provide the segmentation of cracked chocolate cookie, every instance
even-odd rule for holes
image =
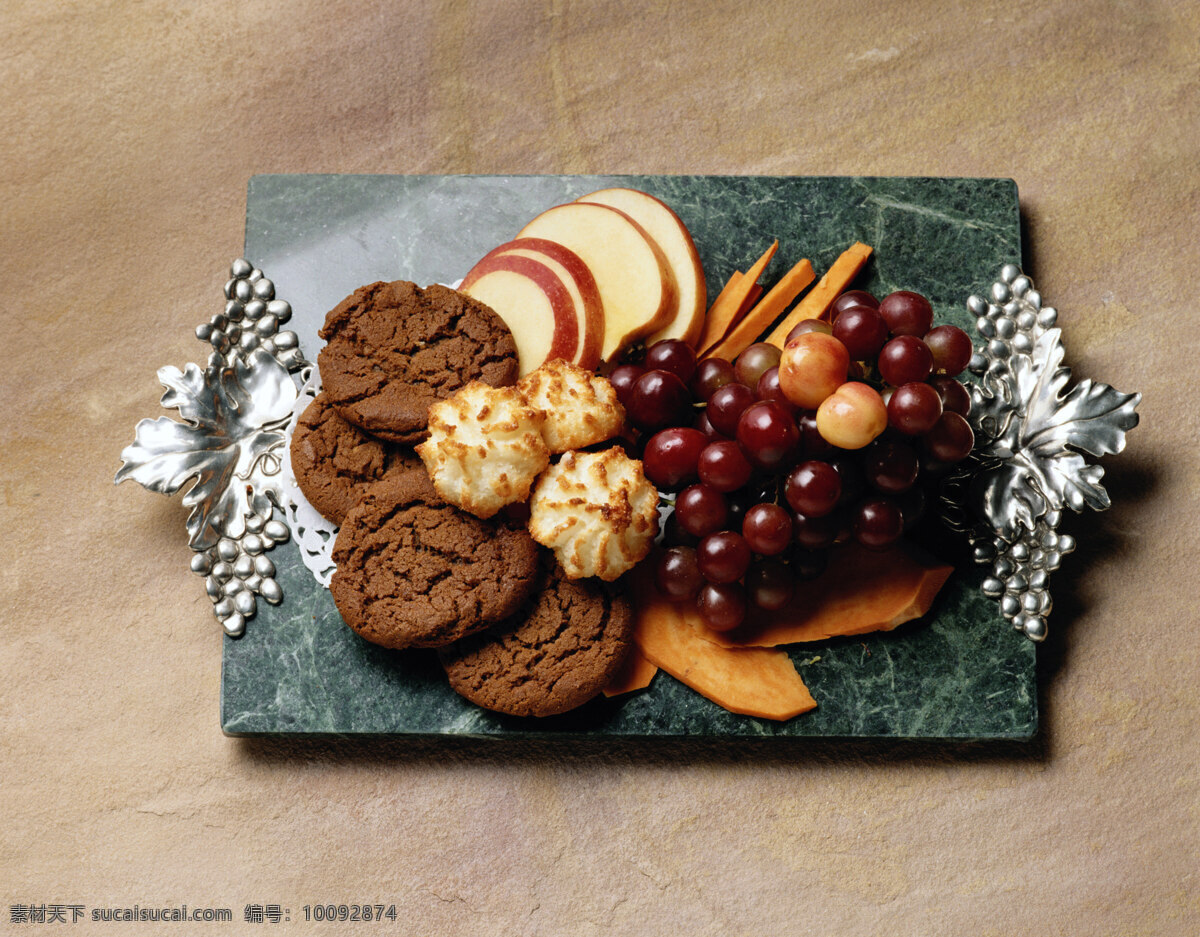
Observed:
[[[443,649],[439,655],[453,689],[468,700],[487,709],[518,716],[547,716],[569,711],[597,695],[612,680],[632,645],[633,614],[629,601],[613,587],[596,579],[570,580],[557,564],[542,572],[542,588],[528,606],[509,621]]]
[[[516,345],[507,324],[489,307],[457,291],[436,284],[423,290],[409,281],[375,282],[359,288],[330,312],[319,335],[327,342],[318,357],[323,389],[342,418],[372,434],[392,442],[411,445],[425,437],[428,406],[448,397],[475,378],[496,387],[514,384],[519,373]]]
[[[368,487],[388,473],[410,471],[425,472],[423,464],[415,452],[381,441],[342,419],[330,404],[327,395],[321,394],[306,408],[297,423],[290,447],[291,464],[298,486],[315,509],[335,524],[340,524]]]
[[[332,557],[338,567],[329,584],[336,605],[346,623],[366,640],[389,648],[440,647],[513,615],[531,594],[538,581],[538,548],[523,528],[503,520],[481,520],[442,501],[424,472],[389,476],[372,486],[345,518],[336,539]]]

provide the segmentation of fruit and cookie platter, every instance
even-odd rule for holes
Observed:
[[[367,446],[378,450],[367,471],[356,461],[353,482],[362,499],[340,517],[330,589],[346,623],[366,639],[392,648],[437,647],[454,689],[478,704],[517,716],[558,714],[598,695],[640,690],[660,667],[732,712],[787,719],[816,706],[779,644],[894,627],[926,612],[951,569],[899,542],[919,522],[933,493],[921,484],[922,466],[935,477],[971,453],[970,397],[956,378],[972,358],[972,340],[956,325],[935,326],[929,301],[904,290],[879,299],[849,287],[871,249],[853,244],[802,302],[783,314],[816,278],[807,258],[793,265],[764,296],[758,282],[780,245],[776,242],[709,305],[698,253],[686,226],[664,202],[637,190],[616,187],[543,211],[469,270],[456,290],[401,281],[364,286],[327,316],[319,364],[324,389],[291,444],[298,484],[315,501],[350,477],[337,466]],[[341,447],[313,441],[313,425],[326,438],[336,424]],[[421,465],[389,445],[415,443]]]
[[[795,667],[804,647],[921,624],[955,571],[949,559],[968,552],[995,565],[982,587],[1018,630],[1040,639],[1050,602],[1044,579],[1074,544],[1045,510],[1020,536],[980,537],[964,509],[972,485],[996,502],[997,424],[1007,401],[995,382],[1053,326],[1053,315],[1014,267],[988,300],[971,299],[987,344],[980,351],[963,328],[940,319],[927,296],[903,287],[876,296],[859,285],[875,259],[871,245],[849,242],[820,275],[799,245],[776,239],[753,248],[744,269],[706,271],[689,227],[666,201],[632,186],[609,186],[533,213],[509,238],[480,253],[453,285],[385,279],[361,285],[324,314],[316,367],[304,360],[272,283],[243,261],[235,263],[226,312],[201,330],[215,349],[209,368],[172,376],[168,406],[212,383],[212,399],[242,416],[259,406],[273,410],[240,445],[251,455],[228,470],[247,480],[210,508],[196,488],[187,495],[199,571],[227,631],[240,636],[259,596],[276,605],[282,596],[266,551],[286,538],[271,503],[287,502],[296,536],[307,534],[328,565],[324,579],[341,621],[368,645],[400,655],[434,653],[451,689],[477,707],[510,717],[553,717],[600,698],[619,706],[671,678],[730,713],[781,723],[819,706]],[[1075,421],[1109,422],[1111,440],[1085,451],[1118,452],[1138,398],[1089,384],[1075,399]],[[165,447],[152,440],[156,424],[145,421],[119,475],[168,491]],[[1094,491],[1099,475],[1086,473],[1071,508]],[[294,394],[294,372],[306,378],[303,394]],[[193,463],[169,480],[179,488]]]

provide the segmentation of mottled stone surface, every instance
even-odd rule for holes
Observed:
[[[316,357],[323,314],[361,283],[406,277],[423,285],[458,280],[486,251],[511,237],[538,211],[602,187],[619,184],[642,188],[670,203],[693,233],[713,296],[733,269],[746,269],[774,238],[782,254],[763,281],[767,284],[803,255],[821,272],[855,239],[871,244],[877,253],[858,283],[880,295],[903,287],[929,295],[939,319],[970,327],[964,304],[969,293],[984,293],[1003,263],[1021,261],[1016,184],[998,179],[700,177],[260,176],[250,180],[245,255],[264,270],[296,310],[293,324],[309,359]],[[1036,731],[1035,647],[1008,626],[976,588],[981,575],[969,566],[953,577],[928,617],[890,633],[795,647],[792,655],[818,703],[817,711],[781,723],[728,713],[661,672],[647,692],[592,703],[578,711],[548,720],[519,720],[479,710],[450,691],[433,654],[373,648],[344,626],[329,596],[303,568],[293,543],[274,551],[286,600],[276,609],[263,604],[241,640],[225,640],[221,724],[231,734],[345,733],[486,735],[751,736],[846,736],[943,739],[1027,738]]]
[[[1193,386],[1200,205],[1200,4],[1186,0],[1034,0],[648,3],[211,0],[193,4],[148,0],[138,3],[3,3],[0,273],[4,330],[0,435],[0,804],[0,918],[19,902],[232,908],[233,923],[154,928],[79,922],[63,934],[405,935],[919,937],[1193,937],[1200,932],[1200,723],[1197,700],[1200,542],[1200,411]],[[221,310],[226,264],[243,252],[247,180],[259,173],[685,173],[1014,177],[1020,187],[1026,265],[1060,312],[1072,372],[1146,395],[1126,452],[1103,460],[1112,509],[1063,520],[1080,545],[1055,575],[1050,639],[1038,649],[1039,732],[1031,742],[970,744],[855,739],[585,740],[227,738],[218,719],[222,635],[189,557],[181,503],[111,479],[137,421],[162,415],[156,369],[203,359],[192,329]],[[395,902],[398,923],[306,924],[305,903]],[[292,915],[281,924],[244,924],[245,906],[277,902]],[[54,933],[61,928],[11,925],[12,933]]]

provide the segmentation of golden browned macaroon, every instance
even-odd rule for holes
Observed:
[[[481,518],[491,517],[505,506],[526,499],[535,480],[549,463],[549,452],[541,434],[546,413],[527,403],[517,387],[496,388],[474,380],[448,400],[436,402],[429,410],[429,438],[416,448],[438,492],[446,501]]]
[[[543,410],[546,416],[542,434],[552,454],[590,446],[611,438],[621,431],[625,417],[624,409],[618,400],[615,389],[607,379],[563,359],[555,359],[542,365],[519,380],[517,386],[529,404]]]
[[[596,453],[568,452],[539,478],[530,501],[529,531],[536,541],[552,550],[570,579],[595,576],[607,581],[615,580],[647,555],[658,529],[657,489],[644,476],[641,462],[628,457],[621,449],[612,448]]]

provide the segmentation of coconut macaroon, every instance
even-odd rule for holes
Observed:
[[[479,517],[488,518],[507,505],[526,499],[536,478],[549,464],[549,452],[542,436],[545,411],[528,403],[516,386],[497,388],[474,380],[451,397],[430,406],[428,420],[429,438],[416,448],[438,493],[448,502]]]
[[[647,555],[658,530],[657,491],[644,475],[641,462],[629,458],[621,449],[615,448],[596,453],[568,452],[542,475],[534,489],[530,504],[529,532],[537,542],[553,550],[561,567],[570,579],[594,576],[606,581],[615,580]]]
[[[607,379],[564,359],[555,359],[542,365],[519,380],[517,384],[529,404],[546,412],[546,420],[542,428],[543,437],[552,453],[561,453],[599,443],[618,434],[624,422],[625,414],[612,385]]]

